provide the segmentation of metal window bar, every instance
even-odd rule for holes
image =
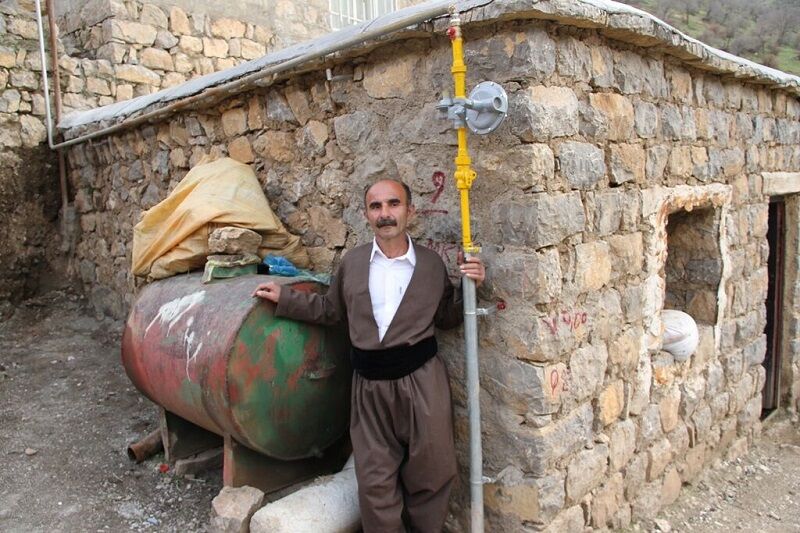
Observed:
[[[363,22],[396,10],[396,0],[329,0],[330,21],[332,30],[336,30]]]

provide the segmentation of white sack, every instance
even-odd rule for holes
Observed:
[[[663,327],[662,339],[663,343],[662,349],[672,354],[676,361],[686,361],[695,351],[698,345],[699,337],[697,326],[695,321],[691,316],[684,312],[676,310],[663,310],[661,316]]]

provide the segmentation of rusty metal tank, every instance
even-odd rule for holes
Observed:
[[[316,282],[260,275],[247,275],[203,284],[198,273],[157,281],[144,288],[135,303],[128,319],[122,341],[122,360],[128,376],[141,392],[164,409],[216,434],[231,437],[248,448],[271,458],[287,461],[317,456],[346,432],[348,422],[350,377],[349,348],[345,330],[311,325],[273,316],[275,305],[251,296],[258,283],[272,280],[302,291],[322,291],[322,286]]]

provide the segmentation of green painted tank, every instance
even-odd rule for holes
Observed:
[[[128,319],[122,341],[122,360],[128,376],[142,393],[168,411],[221,436],[229,436],[251,449],[272,458],[290,460],[318,456],[344,434],[348,425],[350,380],[349,347],[345,328],[327,328],[275,317],[273,304],[251,296],[258,283],[274,281],[302,291],[321,291],[323,287],[315,282],[280,277],[249,275],[202,284],[199,273],[157,281],[144,288],[135,303]]]

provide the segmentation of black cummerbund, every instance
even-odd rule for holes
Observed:
[[[393,347],[381,350],[363,350],[352,346],[351,355],[351,360],[354,370],[365,379],[374,380],[388,380],[397,379],[409,375],[437,354],[438,346],[435,336],[431,336],[413,345]]]

